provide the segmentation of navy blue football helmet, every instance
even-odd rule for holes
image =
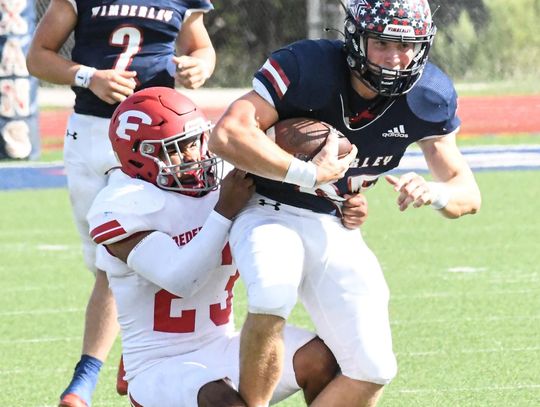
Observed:
[[[402,95],[409,91],[419,79],[427,61],[429,50],[436,32],[436,28],[432,21],[431,11],[427,0],[350,0],[346,8],[345,31],[345,43],[348,65],[364,84],[380,95],[390,97]],[[367,41],[370,37],[385,41],[405,42],[415,44],[415,55],[410,65],[404,69],[389,69],[373,63],[367,59]]]

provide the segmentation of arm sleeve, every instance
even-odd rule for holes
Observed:
[[[221,252],[226,243],[231,221],[213,211],[198,234],[185,246],[179,248],[170,236],[158,231],[151,233],[134,247],[127,258],[127,265],[133,270],[148,280],[172,293],[181,297],[189,297],[196,293],[208,280],[221,263]]]

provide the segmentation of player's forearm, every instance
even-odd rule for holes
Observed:
[[[224,117],[218,124],[214,130],[210,139],[209,147],[211,151],[220,156],[238,168],[257,175],[274,180],[283,181],[286,175],[292,159],[292,156],[280,148],[273,142],[259,129],[249,126],[242,125],[237,119]]]
[[[27,67],[30,74],[42,80],[52,83],[64,85],[73,85],[75,75],[80,65],[66,59],[51,50],[41,49],[31,49],[27,57]]]
[[[178,248],[172,239],[163,232],[153,232],[140,241],[131,251],[127,259],[127,263],[130,268],[148,280],[174,294],[183,297],[191,297],[206,283],[221,262],[221,252],[226,243],[231,221],[220,215],[216,212],[212,212],[199,233],[185,246]]]
[[[447,205],[443,208],[439,210],[442,215],[448,218],[457,218],[464,215],[477,213],[481,206],[481,194],[477,184],[474,179],[474,177],[471,172],[470,174],[462,174],[455,177],[449,181],[443,184],[447,191],[449,199]]]
[[[216,63],[216,54],[214,49],[211,43],[208,47],[195,50],[188,55],[191,57],[197,58],[204,62],[204,64],[207,70],[207,77],[210,77],[214,71]]]

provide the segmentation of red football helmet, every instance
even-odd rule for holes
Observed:
[[[200,109],[190,99],[173,89],[162,87],[153,87],[136,92],[121,103],[113,114],[109,128],[109,137],[123,172],[132,177],[143,179],[162,189],[180,192],[192,196],[201,196],[216,188],[221,180],[223,172],[223,161],[209,152],[207,148],[208,134],[213,126]],[[187,148],[193,149],[194,145],[197,149],[195,159],[185,152]]]
[[[345,28],[345,39],[348,65],[369,88],[383,96],[399,96],[409,91],[419,79],[427,61],[429,50],[436,32],[436,28],[432,21],[431,11],[427,0],[350,0],[346,11]],[[373,63],[367,59],[367,40],[370,36],[385,41],[393,41],[411,43],[415,43],[415,56],[410,65],[405,69],[389,69]]]

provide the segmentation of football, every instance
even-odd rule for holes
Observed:
[[[342,158],[351,151],[352,145],[346,137],[327,123],[313,119],[307,118],[290,118],[278,122],[272,127],[265,132],[277,145],[297,158],[306,161],[311,160],[323,147],[330,132],[336,132],[339,137],[338,157]]]

